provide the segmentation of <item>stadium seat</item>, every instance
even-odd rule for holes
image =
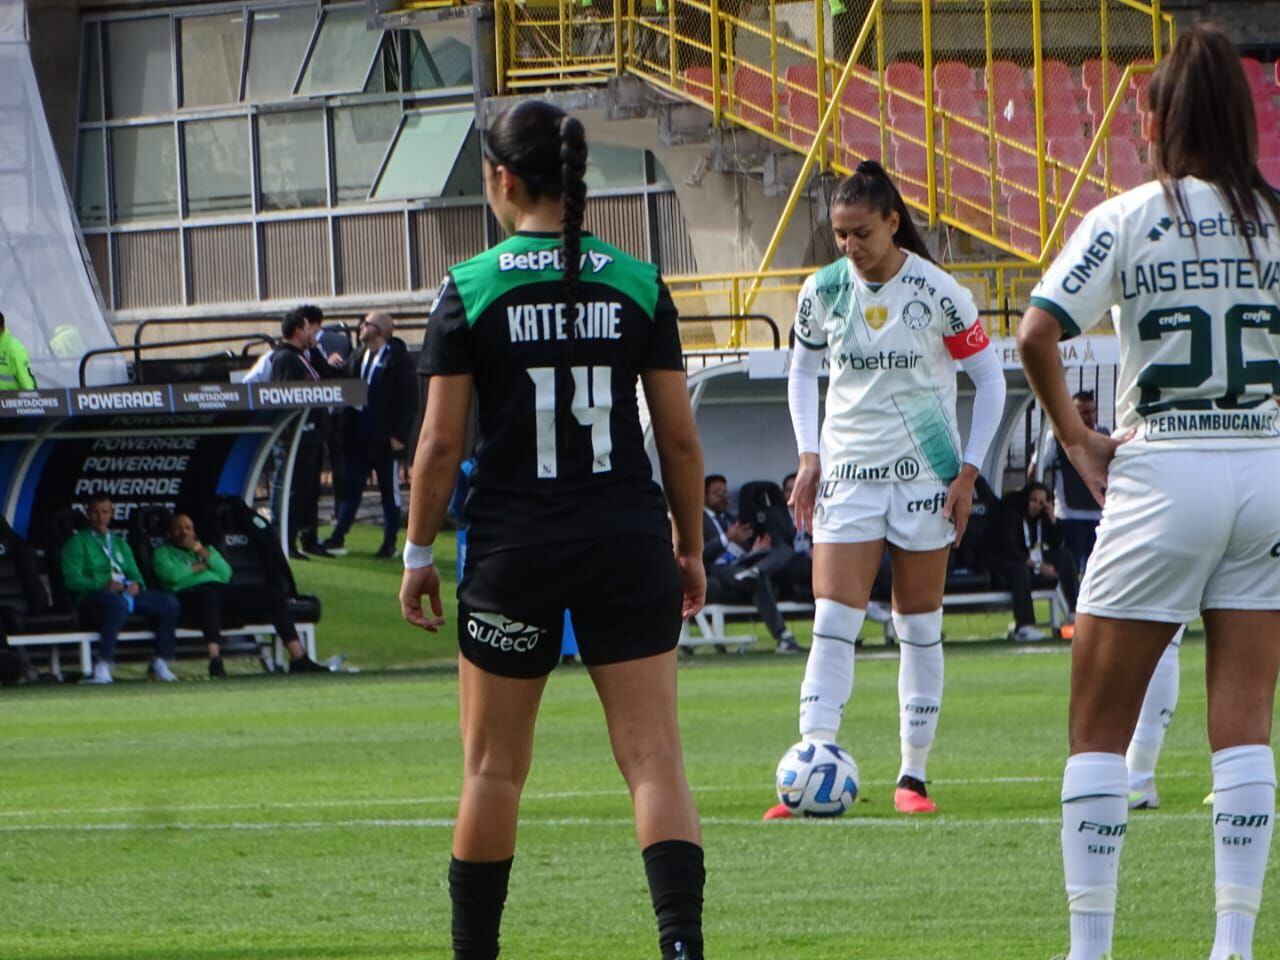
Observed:
[[[1077,134],[1073,136],[1053,137],[1048,140],[1046,153],[1047,157],[1076,170],[1080,168],[1088,151],[1089,141]]]
[[[959,61],[941,61],[934,65],[934,82],[936,90],[976,90],[977,86],[974,79],[974,73],[969,64]]]
[[[694,66],[685,69],[682,74],[681,85],[684,90],[695,98],[708,103],[712,102],[713,85],[711,68],[706,66]]]
[[[1010,100],[1006,106],[998,111],[994,124],[996,131],[1012,139],[1024,142],[1034,136],[1035,126],[1034,107],[1026,104],[1020,105]]]
[[[929,162],[927,153],[924,147],[912,142],[893,136],[893,169],[897,185],[903,196],[919,203],[926,203],[928,195],[927,183]]]
[[[860,77],[851,77],[841,95],[840,102],[843,111],[856,113],[864,118],[876,118],[880,117],[879,95],[879,89],[873,84]]]
[[[0,516],[0,631],[11,635],[67,632],[75,629],[76,619],[72,613],[53,609],[48,592],[40,577],[36,552],[28,542],[19,536],[4,519]]]
[[[1260,171],[1265,180],[1274,187],[1280,188],[1280,156],[1273,155],[1260,158],[1259,165]]]
[[[812,142],[819,123],[818,106],[816,97],[792,91],[787,108],[787,119],[784,124],[784,129],[788,138],[793,144],[807,149]]]
[[[1083,85],[1087,90],[1091,91],[1096,89],[1100,91],[1104,74],[1104,63],[1097,59],[1090,59],[1083,62],[1081,75]],[[1105,74],[1107,78],[1107,89],[1109,94],[1115,90],[1119,83],[1122,73],[1121,68],[1113,61],[1107,60]]]
[[[155,576],[153,562],[154,551],[165,543],[167,539],[168,529],[174,515],[165,507],[149,505],[136,509],[130,517],[128,540],[139,569],[147,583],[154,587],[158,587],[158,582]]]
[[[924,74],[921,67],[913,63],[900,61],[889,64],[885,70],[885,82],[888,87],[896,91],[913,94],[919,97],[923,97],[924,91]]]
[[[1265,65],[1255,57],[1243,56],[1241,61],[1245,74],[1251,86],[1256,88],[1268,84],[1274,75],[1274,71],[1268,71]]]
[[[841,117],[840,132],[840,141],[856,158],[851,166],[855,165],[860,159],[880,158],[882,139],[880,126],[873,122],[846,115]]]
[[[733,74],[733,108],[741,119],[767,130],[774,130],[773,105],[773,82],[770,76],[749,66],[738,66]]]
[[[888,105],[890,122],[893,132],[914,137],[922,141],[925,139],[926,121],[924,106],[899,94],[890,94]]]
[[[816,101],[817,85],[817,72],[816,65],[811,63],[788,66],[784,73],[785,86],[789,97],[798,91],[811,97]]]
[[[957,87],[937,87],[937,106],[943,110],[961,117],[973,119],[985,119],[986,107],[986,99],[971,88]]]
[[[1046,104],[1044,119],[1045,136],[1050,138],[1073,137],[1079,137],[1086,125],[1084,117],[1074,104],[1070,107],[1062,106],[1051,109]]]
[[[1036,196],[1020,192],[1011,194],[1008,198],[1007,208],[1009,222],[1007,230],[1007,238],[1017,248],[1027,252],[1038,253],[1041,248],[1039,233],[1039,202]]]
[[[1043,62],[1043,73],[1046,97],[1051,93],[1064,93],[1078,100],[1079,91],[1074,72],[1070,66],[1060,60],[1048,59]]]
[[[320,620],[321,608],[319,599],[312,595],[299,596],[292,572],[281,548],[279,538],[267,522],[240,499],[233,497],[221,497],[213,504],[200,529],[207,532],[204,541],[216,547],[232,568],[232,583],[266,584],[284,591],[289,600],[291,611],[296,621],[303,623],[316,623]]]
[[[1027,90],[1029,86],[1024,68],[1016,63],[1005,60],[998,60],[989,64],[988,70],[987,85],[996,93],[996,99],[1000,100]]]

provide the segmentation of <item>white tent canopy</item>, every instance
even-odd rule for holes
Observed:
[[[59,166],[35,76],[27,37],[25,0],[0,0],[0,113],[0,312],[5,315],[7,328],[28,347],[33,371],[41,388],[78,385],[78,364],[83,351],[116,344],[91,277],[77,222]],[[88,367],[93,385],[126,381],[123,359],[106,358]]]

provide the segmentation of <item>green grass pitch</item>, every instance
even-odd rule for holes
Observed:
[[[26,688],[0,693],[0,958],[59,960],[397,960],[449,957],[446,869],[459,770],[455,680],[446,666],[332,677],[250,677],[163,687],[123,681],[112,688]],[[862,767],[862,794],[854,812],[838,821],[761,823],[758,816],[772,801],[772,768],[794,737],[800,658],[698,655],[681,670],[681,706],[688,770],[704,820],[708,870],[706,917],[708,956],[728,960],[799,958],[1046,959],[1066,948],[1058,837],[1068,658],[1060,644],[1023,651],[1001,643],[954,643],[949,654],[946,698],[930,773],[942,816],[910,821],[892,813],[892,781],[897,769],[896,658],[871,645],[858,663],[856,688],[841,738]],[[655,960],[655,933],[624,787],[610,757],[601,712],[584,669],[557,670],[544,701],[504,928],[503,956],[523,960]],[[1207,956],[1213,928],[1209,811],[1199,802],[1209,787],[1201,644],[1194,636],[1183,650],[1183,699],[1160,765],[1161,811],[1133,814],[1122,869],[1116,960],[1190,960]],[[397,568],[360,555],[377,545],[356,537],[353,557],[301,568],[302,585],[327,590],[321,654],[345,652],[366,668],[447,658],[452,641],[421,636],[395,622]],[[1257,958],[1280,955],[1274,860],[1257,933]],[[178,672],[195,679],[204,665],[184,660]],[[947,622],[954,636],[970,621]]]

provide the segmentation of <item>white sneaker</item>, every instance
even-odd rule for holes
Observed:
[[[150,678],[155,681],[168,683],[177,682],[178,678],[173,674],[168,665],[162,658],[155,658],[150,664],[148,672]]]
[[[1041,642],[1050,639],[1050,634],[1034,626],[1029,624],[1017,628],[1012,634],[1011,639],[1016,642],[1021,643],[1026,643]]]
[[[1154,810],[1159,809],[1160,803],[1158,795],[1153,787],[1149,789],[1131,790],[1128,799],[1128,809],[1133,810]]]
[[[95,664],[91,674],[82,678],[80,682],[83,684],[109,684],[113,683],[113,677],[111,671],[111,664],[104,661],[99,661]]]
[[[876,601],[869,601],[866,608],[866,619],[876,623],[892,623],[892,612],[890,607],[886,604]]]

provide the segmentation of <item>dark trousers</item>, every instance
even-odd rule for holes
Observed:
[[[1064,546],[1071,554],[1075,562],[1077,571],[1082,575],[1086,568],[1088,559],[1096,541],[1096,532],[1099,521],[1091,519],[1064,519],[1060,521]]]
[[[100,635],[99,642],[99,659],[109,663],[113,663],[119,633],[130,612],[127,599],[124,594],[102,589],[86,595],[81,602],[81,610],[88,613],[98,623]],[[157,656],[167,660],[174,656],[176,643],[175,633],[180,611],[178,601],[171,594],[142,590],[134,599],[134,612],[152,620],[152,628],[156,635],[155,650]]]
[[[400,508],[398,502],[398,475],[397,462],[393,456],[372,460],[367,457],[367,453],[358,439],[350,438],[346,452],[346,488],[338,513],[338,519],[332,535],[340,540],[348,533],[355,520],[362,499],[366,480],[371,470],[376,473],[381,500],[383,519],[383,543],[395,544],[400,521]]]
[[[1078,594],[1078,576],[1073,558],[1066,549],[1044,549],[1043,559],[1055,567],[1058,577],[1052,578],[1038,575],[1021,559],[989,558],[989,566],[999,584],[1011,592],[1016,627],[1032,625],[1036,622],[1032,594],[1033,590],[1061,586],[1069,611],[1074,612]]]
[[[791,547],[776,547],[751,567],[734,564],[716,564],[707,569],[708,590],[706,599],[710,603],[735,604],[749,601],[754,603],[765,625],[775,640],[779,640],[788,628],[779,610],[773,579],[795,555]]]
[[[795,552],[775,577],[780,598],[803,602],[813,602],[812,574],[813,560],[810,554]]]
[[[283,641],[288,642],[298,638],[296,625],[283,592],[265,585],[206,583],[180,591],[177,596],[181,606],[183,622],[202,631],[205,641],[210,644],[220,644],[222,628],[264,621],[270,622]]]
[[[318,502],[320,490],[320,473],[323,457],[323,445],[305,434],[298,447],[294,465],[289,496],[289,541],[291,545],[301,540],[302,544],[314,544],[318,523]]]

